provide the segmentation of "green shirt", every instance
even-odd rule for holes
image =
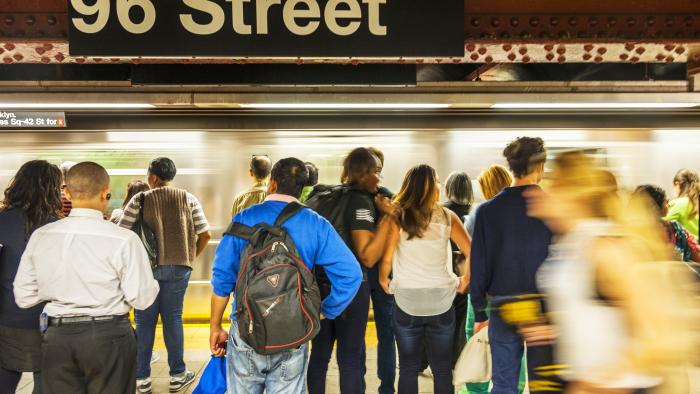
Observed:
[[[669,202],[669,211],[667,215],[664,219],[668,221],[677,221],[692,234],[698,237],[699,223],[699,218],[697,212],[695,215],[691,215],[693,208],[688,197],[681,197]]]

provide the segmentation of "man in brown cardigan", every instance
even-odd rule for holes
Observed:
[[[127,206],[118,225],[130,229],[138,218],[142,208],[144,221],[155,233],[158,243],[158,265],[153,272],[160,285],[160,292],[154,304],[145,310],[136,310],[135,317],[138,342],[137,369],[137,388],[140,393],[151,393],[150,362],[157,322],[159,314],[163,323],[163,333],[168,355],[168,362],[170,370],[170,392],[177,392],[195,381],[195,373],[187,369],[183,359],[184,343],[182,316],[184,298],[194,261],[204,250],[211,236],[208,223],[201,205],[195,196],[184,190],[169,186],[176,174],[175,164],[168,158],[157,158],[151,162],[148,171],[148,180],[151,190],[135,195]],[[140,206],[142,194],[144,206]]]

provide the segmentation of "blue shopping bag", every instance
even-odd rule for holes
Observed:
[[[202,374],[198,385],[193,392],[193,394],[225,394],[227,389],[226,376],[226,357],[216,357],[212,355],[210,360]]]

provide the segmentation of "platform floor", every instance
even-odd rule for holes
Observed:
[[[199,377],[210,356],[208,348],[209,330],[208,325],[186,325],[185,330],[185,359],[188,369],[195,371]],[[158,327],[154,348],[160,355],[160,359],[152,366],[153,388],[153,394],[168,393],[168,377],[167,354],[162,337],[162,330]],[[367,362],[367,393],[377,393],[379,381],[376,375],[376,353],[377,345],[376,332],[372,322],[367,331],[366,342],[368,347]],[[327,394],[339,394],[338,379],[338,368],[334,361],[329,368],[327,386]],[[31,394],[33,387],[31,374],[25,374],[16,393]],[[432,379],[428,376],[420,376],[419,381],[420,393],[432,393]],[[182,393],[191,393],[197,385],[195,383]]]

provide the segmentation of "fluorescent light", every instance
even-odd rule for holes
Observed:
[[[682,108],[689,108],[699,106],[700,103],[678,102],[560,102],[552,103],[533,102],[531,103],[496,103],[491,106],[492,109],[659,109]]]
[[[261,109],[438,109],[449,108],[450,104],[426,103],[255,103],[251,104],[240,104],[240,108]]]
[[[144,103],[0,103],[0,109],[15,109],[19,110],[28,109],[54,109],[58,110],[65,109],[144,109],[155,108],[155,105]]]

